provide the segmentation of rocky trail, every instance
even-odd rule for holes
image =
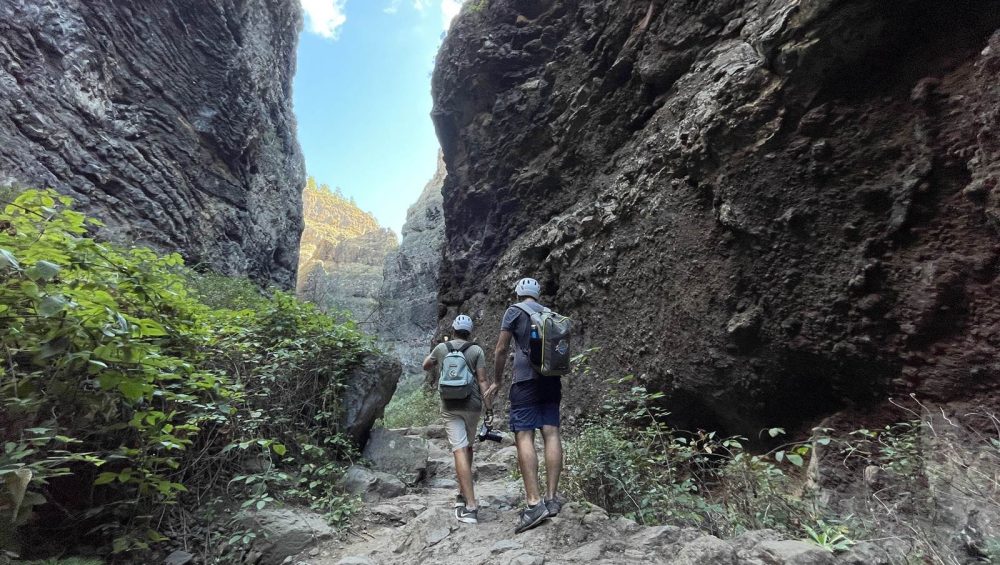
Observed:
[[[846,554],[836,556],[806,541],[784,540],[774,531],[756,531],[725,541],[698,530],[668,526],[646,527],[626,518],[609,516],[601,507],[570,501],[565,504],[560,515],[525,533],[515,535],[513,531],[519,507],[523,502],[523,489],[519,479],[515,479],[516,453],[508,437],[503,444],[476,444],[476,493],[481,506],[478,525],[459,523],[453,516],[453,502],[456,489],[453,461],[441,426],[375,432],[365,452],[371,468],[356,466],[347,473],[344,486],[367,500],[360,518],[352,527],[339,532],[337,536],[286,562],[304,565],[472,564],[523,565],[594,563],[618,564],[725,565],[871,564],[891,562],[875,544],[859,544]],[[407,487],[396,476],[413,482]]]

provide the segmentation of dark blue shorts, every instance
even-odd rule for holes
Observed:
[[[532,380],[513,383],[510,390],[510,430],[513,432],[539,429],[544,426],[560,426],[561,378],[557,377],[541,377]]]

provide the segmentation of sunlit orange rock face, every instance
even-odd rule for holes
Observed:
[[[347,310],[358,322],[367,323],[376,309],[378,293],[383,279],[382,268],[387,255],[398,247],[397,235],[390,229],[383,228],[371,214],[364,211],[337,189],[332,190],[324,185],[317,185],[314,179],[309,178],[302,197],[305,226],[301,239],[298,272],[297,291],[300,296],[314,302],[326,310]]]

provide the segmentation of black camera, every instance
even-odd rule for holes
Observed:
[[[479,427],[478,439],[481,443],[488,440],[500,443],[502,441],[502,437],[499,433],[492,430],[492,427],[484,423]]]

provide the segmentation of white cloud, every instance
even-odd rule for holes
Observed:
[[[392,15],[398,13],[401,4],[404,0],[390,0],[389,5],[382,10],[384,13]],[[433,3],[433,0],[411,0],[411,3],[414,10],[421,13],[429,6]]]
[[[347,21],[345,10],[346,0],[301,0],[302,7],[305,13],[307,21],[307,28],[310,32],[315,33],[323,37],[335,40],[338,38],[341,26]]]
[[[453,20],[459,13],[464,0],[441,0],[441,5],[442,25],[445,30],[449,29]]]

